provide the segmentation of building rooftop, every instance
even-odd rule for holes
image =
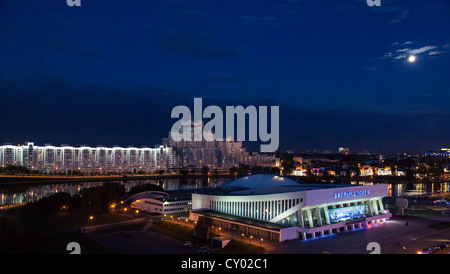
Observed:
[[[302,191],[318,189],[332,188],[336,188],[354,186],[356,185],[333,184],[329,183],[310,184],[302,182],[298,182],[289,178],[272,174],[256,174],[239,178],[224,185],[223,188],[228,190],[231,195],[258,195]]]
[[[288,178],[276,175],[270,174],[257,174],[253,175],[250,175],[239,178],[228,183],[224,185],[224,188],[246,188],[251,189],[271,187],[288,186],[300,186],[299,182],[293,180]]]
[[[147,191],[139,193],[129,197],[127,200],[131,200],[131,202],[133,202],[137,200],[146,199],[154,199],[162,201],[176,201],[191,200],[191,195],[189,192],[188,194],[184,193],[179,193],[169,194],[168,192],[158,191]]]

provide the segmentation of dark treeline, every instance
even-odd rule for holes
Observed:
[[[125,198],[130,195],[145,191],[157,190],[162,191],[161,187],[151,184],[142,184],[135,186],[127,193],[124,185],[117,183],[105,183],[103,185],[80,190],[80,192],[72,196],[67,193],[57,193],[51,196],[43,198],[38,201],[26,205],[27,210],[43,213],[75,212],[79,212],[92,214],[97,213],[107,213],[113,203]]]

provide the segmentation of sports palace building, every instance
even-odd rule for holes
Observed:
[[[369,226],[384,222],[392,216],[383,206],[382,198],[387,196],[387,184],[365,185],[345,185],[328,183],[324,184],[311,184],[301,183],[285,177],[267,174],[257,174],[239,178],[226,184],[220,189],[199,193],[192,193],[192,208],[189,218],[202,226],[229,229],[236,232],[236,236],[243,234],[258,237],[264,237],[279,241],[300,238],[304,240]]]

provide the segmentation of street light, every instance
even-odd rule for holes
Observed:
[[[260,248],[261,246],[263,239],[262,237],[260,240]]]
[[[251,241],[253,237],[253,236],[250,236],[250,242],[249,242],[251,245]]]
[[[241,237],[241,243],[243,240],[244,232],[243,234],[242,232]]]

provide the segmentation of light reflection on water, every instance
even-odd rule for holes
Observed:
[[[388,197],[411,196],[431,195],[432,194],[446,193],[450,191],[450,183],[448,182],[423,183],[417,182],[408,182],[406,183],[387,183],[388,187]],[[365,181],[359,181],[358,183],[362,185],[373,185],[373,182]],[[352,181],[351,184],[357,184],[357,181]]]
[[[101,182],[64,183],[56,184],[55,183],[43,185],[12,186],[4,187],[0,187],[0,205],[11,205],[23,203],[29,203],[34,202],[44,197],[50,196],[56,193],[64,192],[68,193],[72,196],[80,191],[81,189],[99,186],[108,181],[103,181]],[[177,178],[159,179],[139,180],[117,181],[111,181],[123,184],[127,193],[134,186],[141,184],[153,184],[161,186],[165,191],[185,189],[209,188],[219,187],[230,180],[229,178],[210,178],[200,177],[198,178]]]
[[[33,202],[60,192],[64,192],[68,193],[72,196],[77,193],[82,189],[101,185],[107,181],[102,182],[66,183],[55,184],[18,186],[0,188],[0,205],[9,205]],[[185,189],[211,188],[220,187],[232,178],[211,178],[199,177],[197,178],[179,178],[157,179],[142,180],[114,181],[124,185],[127,192],[135,185],[148,183],[158,185],[160,185],[165,191]],[[388,183],[388,197],[410,196],[419,195],[425,195],[450,192],[450,182],[434,183],[427,183],[409,182],[407,183]],[[373,185],[374,182],[364,181],[357,182],[362,185]],[[356,181],[352,181],[351,184],[356,184]]]

